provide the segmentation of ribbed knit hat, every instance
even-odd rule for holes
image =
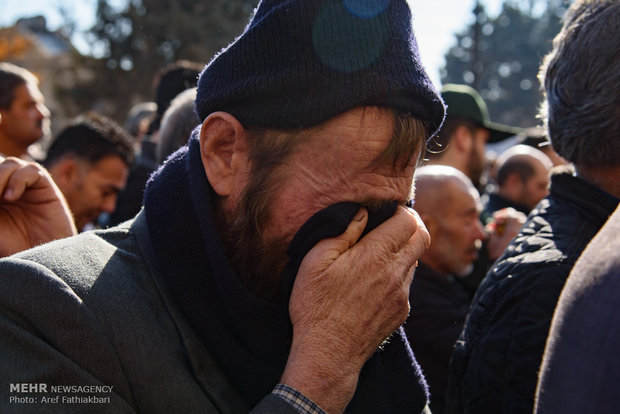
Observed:
[[[412,29],[412,15],[406,0],[261,0],[252,19],[241,36],[212,59],[200,75],[197,92],[196,109],[201,121],[214,111],[224,111],[232,114],[245,126],[259,126],[285,129],[314,126],[355,107],[371,105],[389,107],[411,114],[427,123],[429,135],[434,135],[443,122],[445,110],[441,97],[435,89],[420,61],[417,44]]]

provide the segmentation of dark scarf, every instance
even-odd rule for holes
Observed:
[[[217,232],[214,210],[214,193],[206,178],[200,156],[198,139],[194,136],[187,147],[178,151],[150,178],[145,191],[144,206],[147,223],[156,255],[173,299],[230,380],[252,407],[268,394],[279,381],[287,360],[293,330],[288,315],[288,299],[300,263],[305,255],[319,240],[341,234],[352,219],[360,206],[352,203],[341,203],[315,214],[299,231],[289,246],[288,254],[290,259],[282,279],[282,300],[272,303],[257,299],[247,292],[227,260],[223,244]],[[420,413],[426,404],[428,390],[401,327],[386,345],[366,363],[361,373],[357,390],[346,411],[354,413]],[[388,206],[371,215],[367,229],[378,224],[394,213],[395,206]]]

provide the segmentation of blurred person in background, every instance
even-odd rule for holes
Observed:
[[[548,193],[550,171],[553,165],[550,159],[542,152],[530,146],[521,144],[510,147],[499,156],[494,164],[492,176],[494,177],[497,186],[494,191],[488,194],[484,206],[485,213],[490,217],[496,211],[504,208],[511,207],[527,215]]]
[[[162,120],[166,111],[170,106],[173,99],[182,92],[188,89],[196,87],[198,81],[198,77],[204,66],[202,63],[185,60],[178,60],[160,69],[156,74],[153,82],[156,88],[155,97],[155,101],[157,105],[156,115],[150,124],[148,134],[152,137],[154,142],[157,142],[156,133],[160,128]]]
[[[134,138],[133,142],[134,146],[134,151],[139,151],[143,137],[147,134],[150,124],[156,115],[157,105],[155,102],[140,102],[132,107],[128,113],[123,128]]]
[[[481,181],[486,164],[485,151],[487,143],[495,143],[503,140],[518,133],[522,129],[492,122],[490,119],[487,106],[483,99],[477,91],[469,86],[457,84],[445,84],[441,90],[441,94],[447,106],[447,112],[446,119],[439,133],[429,144],[429,150],[426,155],[428,158],[427,165],[447,165],[458,169],[468,176],[478,190],[484,185]]]
[[[497,123],[491,121],[486,103],[476,90],[467,85],[457,84],[445,84],[441,90],[441,94],[447,106],[447,112],[446,119],[438,135],[429,142],[426,155],[428,159],[425,165],[445,165],[453,167],[461,171],[469,178],[481,194],[486,184],[486,178],[484,174],[488,167],[486,155],[486,143],[497,143],[517,134],[522,129]],[[496,245],[489,245],[486,240],[471,273],[462,279],[473,294],[482,279],[495,259],[501,254],[506,244],[502,243],[500,248]],[[503,210],[496,218],[483,216],[483,225],[490,225],[492,221],[506,223],[497,228],[508,227],[510,231],[503,233],[504,237],[516,235],[516,231],[525,219],[520,215],[511,210]]]
[[[158,138],[158,133],[163,115],[170,105],[171,101],[180,93],[189,88],[196,87],[199,73],[205,66],[200,63],[184,60],[178,60],[160,69],[156,74],[153,81],[156,89],[155,96],[155,102],[157,106],[156,112],[150,124],[147,133],[141,141],[140,148],[135,154],[135,160],[130,171],[126,187],[119,193],[116,207],[113,213],[103,219],[100,223],[104,227],[118,224],[135,216],[142,206],[145,185],[150,175],[157,169],[158,161],[156,150]]]
[[[56,239],[62,238],[77,234],[73,218],[65,199],[49,174],[42,166],[35,162],[30,162],[14,157],[5,158],[0,154],[0,257],[4,257]]]
[[[620,72],[620,3],[616,0],[577,0],[569,8],[564,17],[563,27],[553,41],[553,48],[544,60],[539,74],[545,95],[541,118],[545,120],[551,144],[557,153],[573,164],[570,168],[556,167],[551,177],[550,192],[530,214],[520,232],[481,283],[472,302],[462,334],[457,342],[451,362],[447,401],[449,412],[495,413],[504,412],[532,413],[540,366],[552,318],[561,292],[574,264],[588,244],[618,206],[620,199]]]
[[[430,396],[430,408],[433,414],[444,413],[444,394],[446,389],[450,356],[463,326],[471,298],[471,293],[459,280],[470,273],[486,234],[479,217],[482,208],[479,195],[471,180],[460,171],[450,166],[431,165],[418,168],[415,174],[415,197],[414,208],[419,214],[431,237],[431,245],[419,260],[411,288],[410,299],[412,310],[404,326],[413,351],[429,384]]]
[[[85,230],[87,225],[94,225],[102,212],[111,213],[115,210],[117,195],[125,186],[129,169],[133,160],[133,150],[131,144],[131,137],[113,121],[92,111],[77,118],[57,135],[48,150],[44,164],[66,199],[73,215],[78,231]]]
[[[6,157],[10,156],[32,160],[32,158],[28,151],[29,147],[49,133],[49,111],[44,103],[44,98],[38,86],[38,80],[30,71],[6,62],[0,62],[0,153]]]
[[[164,162],[168,156],[182,146],[186,145],[191,132],[200,122],[195,110],[194,105],[196,94],[196,88],[191,88],[181,93],[173,99],[170,106],[166,111],[163,117],[158,135],[157,150],[157,157],[160,164]]]
[[[568,164],[568,161],[559,155],[553,148],[549,140],[547,132],[544,127],[536,126],[537,127],[526,128],[516,136],[517,138],[515,145],[520,144],[527,145],[543,152],[551,161],[554,167],[556,166]]]

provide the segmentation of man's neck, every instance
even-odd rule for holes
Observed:
[[[603,167],[581,166],[575,166],[577,176],[601,189],[615,197],[620,199],[620,166]]]
[[[0,153],[6,157],[14,157],[23,158],[28,156],[27,148],[23,148],[22,146],[17,145],[12,141],[6,138],[7,137],[0,136]]]
[[[452,152],[447,152],[448,150],[440,156],[430,159],[424,165],[439,165],[450,166],[468,175],[467,167],[466,162],[463,158],[458,156]]]

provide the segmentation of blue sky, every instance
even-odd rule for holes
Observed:
[[[472,22],[472,11],[475,0],[407,0],[411,3],[414,16],[414,28],[418,41],[422,60],[435,84],[440,85],[439,70],[444,62],[443,57],[446,51],[454,43],[454,34],[464,28]],[[28,17],[40,14],[46,16],[48,27],[52,30],[56,29],[63,21],[59,10],[63,9],[77,21],[77,33],[88,29],[94,20],[94,11],[96,4],[96,0],[0,0],[0,27],[11,26],[18,17]],[[497,15],[501,7],[502,0],[481,0],[489,15],[493,16]],[[78,37],[74,41],[82,51],[87,47]],[[113,3],[123,4],[123,0],[114,0]]]

